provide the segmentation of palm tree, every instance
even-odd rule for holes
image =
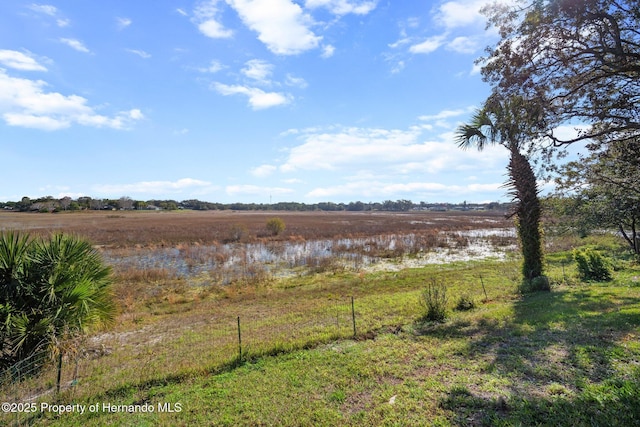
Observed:
[[[0,368],[14,363],[42,350],[53,350],[61,340],[111,323],[115,317],[115,307],[112,296],[110,268],[103,263],[99,255],[89,243],[75,236],[56,234],[44,240],[31,240],[28,235],[10,232],[0,235]]]
[[[462,150],[475,146],[480,152],[489,145],[500,144],[510,151],[510,161],[508,167],[508,180],[506,186],[510,188],[509,193],[517,203],[513,214],[517,216],[517,228],[523,256],[522,275],[533,290],[550,290],[547,279],[533,280],[543,275],[543,263],[542,236],[540,227],[541,207],[538,196],[539,192],[534,172],[527,157],[521,153],[529,129],[536,125],[538,114],[530,109],[522,98],[513,98],[503,101],[494,95],[486,101],[484,106],[473,115],[471,122],[460,126],[457,131],[457,141]]]

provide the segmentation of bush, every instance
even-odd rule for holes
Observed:
[[[77,237],[57,234],[45,239],[36,240],[27,235],[9,232],[0,234],[0,370],[41,351],[50,351],[61,340],[113,322],[115,318],[116,308],[113,300],[111,270],[89,243]]]
[[[445,285],[441,282],[437,282],[436,279],[432,278],[426,289],[423,290],[422,295],[422,303],[426,310],[426,314],[422,318],[426,320],[442,322],[447,319],[447,298]]]
[[[473,309],[477,306],[475,301],[471,296],[467,294],[464,294],[460,296],[456,305],[456,310],[461,311],[468,311]]]
[[[239,242],[245,238],[248,234],[248,227],[243,224],[233,224],[229,231],[229,236],[227,240],[229,242]]]
[[[535,292],[542,291],[550,291],[551,287],[550,282],[547,276],[542,275],[529,279],[524,279],[520,286],[520,292],[525,293]]]
[[[280,234],[284,231],[286,227],[284,222],[281,218],[277,217],[274,217],[269,219],[266,224],[266,228],[271,234],[275,236]]]
[[[573,255],[577,265],[579,277],[583,280],[606,281],[612,280],[612,268],[610,264],[601,253],[590,248],[579,250],[574,250]]]

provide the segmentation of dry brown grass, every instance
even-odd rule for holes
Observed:
[[[414,233],[482,228],[499,228],[513,225],[501,213],[487,212],[408,212],[404,213],[382,212],[276,212],[286,225],[286,230],[278,236],[267,236],[266,221],[273,216],[275,212],[191,211],[159,212],[135,211],[108,212],[92,211],[88,212],[58,213],[52,214],[0,212],[0,228],[4,230],[12,229],[28,231],[33,234],[48,234],[52,232],[61,231],[78,234],[87,238],[96,245],[113,247],[154,246],[175,246],[181,244],[213,244],[228,241],[232,237],[238,238],[237,231],[242,228],[242,241],[273,240],[306,240],[336,238],[343,237],[347,238]]]

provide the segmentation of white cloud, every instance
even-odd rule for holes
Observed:
[[[250,106],[255,110],[264,109],[290,103],[292,99],[290,95],[277,92],[266,92],[258,88],[249,87],[238,85],[228,85],[216,82],[212,86],[213,89],[225,96],[240,94],[248,97]]]
[[[213,38],[229,38],[233,36],[233,32],[224,28],[223,26],[213,19],[209,19],[199,24],[198,27],[201,32],[208,37]]]
[[[213,189],[217,188],[209,182],[190,178],[183,178],[176,181],[146,181],[128,184],[112,184],[96,185],[92,189],[103,194],[117,195],[141,193],[152,194],[158,194],[175,193],[190,189],[202,189],[204,188]]]
[[[27,7],[32,10],[36,12],[45,14],[50,16],[55,17],[57,13],[57,9],[56,7],[51,5],[37,4],[32,4]]]
[[[447,110],[441,111],[434,115],[425,115],[419,116],[419,120],[426,121],[434,121],[441,120],[462,115],[469,112],[474,107],[469,107],[465,109]]]
[[[118,17],[116,19],[116,24],[119,30],[120,29],[121,30],[128,27],[132,24],[132,20],[128,18]]]
[[[80,52],[86,53],[90,53],[90,50],[80,41],[76,39],[64,38],[60,38],[59,41]]]
[[[201,72],[214,73],[216,73],[224,68],[224,66],[219,62],[220,61],[212,60],[208,66],[199,68],[197,69]]]
[[[480,9],[489,2],[486,0],[461,0],[459,1],[451,1],[443,3],[438,9],[436,16],[436,21],[441,25],[448,29],[464,27],[475,25],[480,27],[484,25],[486,18],[480,13]]]
[[[270,83],[269,79],[272,74],[273,70],[273,65],[263,60],[254,59],[246,62],[244,67],[241,71],[245,76],[258,82],[262,84],[268,84]]]
[[[87,104],[87,99],[77,95],[66,96],[59,93],[46,91],[47,83],[41,80],[33,80],[11,77],[4,70],[0,69],[0,114],[8,125],[46,130],[56,130],[68,127],[75,123],[86,126],[101,127],[107,127],[117,129],[124,129],[129,127],[136,121],[140,120],[144,117],[141,111],[137,109],[121,112],[111,117],[99,114]]]
[[[436,50],[445,43],[445,35],[438,35],[434,36],[428,38],[422,42],[417,44],[412,45],[408,50],[412,53],[420,53],[425,54],[430,53]]]
[[[136,55],[144,59],[146,59],[151,58],[151,54],[148,53],[142,50],[134,49],[124,49],[128,52]]]
[[[485,64],[482,64],[474,63],[469,74],[470,75],[477,75],[481,73],[481,70],[484,65]]]
[[[47,71],[47,69],[30,56],[24,53],[16,51],[10,50],[0,50],[0,64],[12,68],[19,70],[30,71]]]
[[[236,10],[246,26],[258,33],[258,39],[263,43],[274,53],[284,55],[295,55],[317,47],[323,37],[316,36],[310,29],[313,20],[309,15],[304,13],[301,7],[290,0],[225,0],[228,4]]]
[[[232,185],[226,187],[226,193],[231,196],[242,195],[262,196],[273,195],[282,195],[294,193],[292,189],[279,187],[265,187],[253,185]]]
[[[196,7],[194,11],[193,21],[197,26],[201,33],[210,38],[229,38],[233,36],[233,31],[225,28],[218,20],[219,11],[218,10],[218,6],[219,0],[207,0],[199,3]],[[184,10],[178,9],[178,12],[184,14]]]
[[[177,7],[176,12],[183,16],[188,16],[188,13],[182,9]]]
[[[448,199],[459,194],[462,197],[471,193],[477,197],[478,193],[494,193],[501,190],[502,183],[458,185],[446,184],[435,182],[402,182],[404,183],[366,180],[360,180],[339,185],[316,188],[307,193],[306,197],[317,200],[322,199],[342,197],[364,197],[374,199],[380,199],[390,197],[414,197],[434,199]]]
[[[288,86],[296,87],[304,89],[308,86],[306,80],[300,77],[296,77],[290,74],[287,74],[286,77],[285,84]]]
[[[351,13],[361,15],[365,15],[374,10],[377,5],[377,1],[360,1],[338,0],[306,0],[305,5],[308,8],[315,8],[322,7],[326,8],[336,15],[345,15]]]
[[[509,153],[501,147],[489,147],[481,153],[473,150],[463,151],[456,146],[454,131],[441,134],[431,140],[424,140],[424,128],[417,126],[406,130],[393,130],[362,128],[350,128],[326,131],[299,132],[296,137],[303,142],[289,149],[287,158],[280,167],[281,172],[291,173],[298,171],[331,171],[336,174],[346,171],[353,173],[362,173],[363,169],[374,172],[377,177],[387,173],[392,176],[404,175],[417,172],[424,174],[454,173],[481,167],[485,170],[502,170]]]
[[[460,53],[464,53],[469,54],[474,53],[482,47],[478,37],[459,36],[455,38],[451,41],[447,43],[447,48],[453,51]]]
[[[404,37],[393,43],[388,45],[390,48],[395,49],[404,45],[409,44],[413,42],[413,39],[409,37]]]
[[[288,159],[280,168],[285,172],[300,170],[332,170],[341,166],[359,164],[383,163],[397,160],[401,157],[411,156],[424,148],[415,142],[420,133],[412,129],[408,131],[376,129],[347,128],[336,133],[322,132],[303,134],[304,143],[290,149]]]
[[[266,177],[270,175],[277,170],[277,167],[272,165],[271,165],[266,164],[259,166],[251,170],[251,174],[257,177]]]
[[[285,179],[281,181],[288,184],[299,184],[304,183],[304,181],[298,178],[291,178],[289,179]]]
[[[321,57],[327,59],[325,58],[329,58],[333,56],[335,52],[335,47],[331,45],[324,45],[322,49]]]
[[[60,27],[65,27],[69,25],[70,21],[67,19],[59,17],[59,12],[57,8],[53,5],[39,4],[32,4],[27,7],[35,12],[40,13],[56,18],[56,24]]]

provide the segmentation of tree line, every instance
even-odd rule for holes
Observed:
[[[300,202],[256,203],[224,203],[203,201],[195,199],[190,199],[181,201],[171,200],[134,200],[128,197],[122,197],[118,199],[94,198],[85,196],[74,199],[67,197],[58,199],[50,196],[33,199],[25,196],[19,201],[0,202],[0,209],[24,212],[39,212],[43,213],[56,212],[90,210],[177,210],[181,209],[196,210],[277,211],[387,211],[404,212],[412,210],[488,210],[503,211],[508,209],[511,204],[496,202],[475,204],[464,202],[458,204],[421,202],[415,203],[410,200],[388,200],[381,202],[366,202],[358,201],[346,203],[322,202],[309,204]]]

